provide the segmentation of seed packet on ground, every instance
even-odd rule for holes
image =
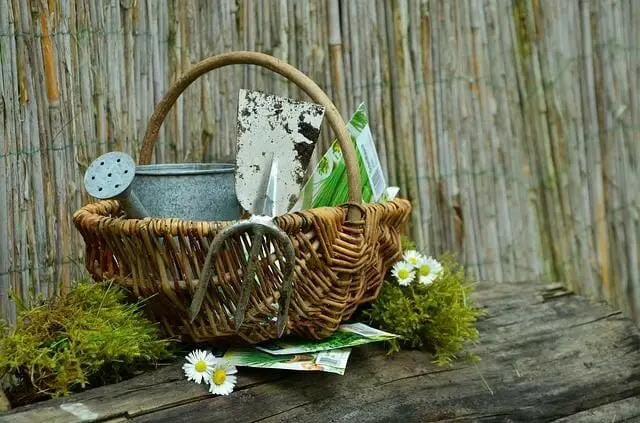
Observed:
[[[308,353],[333,350],[343,348],[351,347],[368,343],[389,340],[399,336],[370,327],[362,323],[353,323],[351,324],[343,324],[330,336],[320,341],[289,339],[281,339],[272,341],[253,346],[255,348],[273,355],[307,354]]]
[[[306,354],[272,355],[253,348],[230,349],[224,354],[223,358],[229,361],[232,365],[240,367],[251,367],[306,371],[319,371],[339,374],[343,375],[345,371],[347,363],[351,350],[347,348]]]
[[[346,203],[348,199],[348,183],[346,167],[339,143],[336,139],[329,149],[319,161],[309,179],[303,187],[299,198],[290,211],[327,206],[335,206]],[[386,183],[373,138],[368,122],[367,112],[364,104],[360,104],[355,113],[347,124],[347,129],[356,148],[359,171],[362,183],[362,199],[365,203],[386,201]]]

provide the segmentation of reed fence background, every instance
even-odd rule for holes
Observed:
[[[640,191],[640,2],[633,0],[397,0],[219,0],[0,0],[0,251],[0,315],[13,319],[16,306],[6,298],[10,290],[23,298],[32,293],[50,295],[63,283],[82,275],[83,242],[69,220],[73,212],[88,200],[82,188],[82,173],[93,158],[111,149],[136,154],[151,110],[174,78],[200,59],[226,51],[244,49],[268,52],[300,68],[325,88],[347,118],[363,100],[368,106],[374,135],[388,180],[413,202],[412,235],[430,255],[455,250],[474,277],[487,280],[560,281],[584,294],[604,299],[640,319],[639,222]],[[304,99],[298,90],[278,77],[252,66],[219,70],[190,87],[166,122],[155,154],[158,162],[208,161],[233,156],[237,91],[243,86]],[[326,130],[320,149],[325,150],[329,140]]]

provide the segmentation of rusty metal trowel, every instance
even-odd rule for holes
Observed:
[[[236,193],[241,206],[254,215],[260,215],[264,209],[265,194],[274,157],[277,160],[277,192],[275,201],[274,216],[285,213],[293,206],[300,194],[305,174],[317,142],[325,110],[321,105],[280,97],[256,91],[240,90],[239,97],[237,130],[236,173]]]

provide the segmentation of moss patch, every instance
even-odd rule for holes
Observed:
[[[475,326],[476,319],[485,312],[474,307],[469,297],[473,289],[473,285],[469,283],[463,269],[451,254],[446,254],[438,258],[443,267],[442,273],[431,285],[413,284],[409,286],[401,286],[389,279],[383,283],[383,287],[377,300],[363,314],[370,324],[382,330],[401,335],[403,339],[395,339],[390,342],[389,353],[397,352],[404,348],[424,349],[434,353],[436,364],[443,365],[450,363],[460,356],[467,341],[474,341],[480,336]],[[403,249],[414,249],[414,244],[404,238]],[[466,359],[479,359],[474,354],[466,353]]]
[[[116,382],[153,366],[162,360],[170,358],[169,341],[160,339],[158,328],[141,315],[140,304],[125,304],[124,293],[114,285],[80,281],[68,295],[54,298],[28,308],[20,305],[16,326],[0,335],[0,375],[12,382],[13,387],[6,393],[13,406],[67,394],[74,391]]]

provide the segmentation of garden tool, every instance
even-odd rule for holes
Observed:
[[[132,157],[122,152],[109,152],[93,161],[85,173],[84,183],[88,193],[98,199],[117,199],[130,218],[158,217],[211,220],[236,220],[241,214],[241,207],[235,194],[235,165],[231,163],[183,163],[136,165]]]
[[[259,254],[266,235],[271,235],[284,254],[286,262],[283,271],[283,282],[278,303],[277,336],[282,336],[286,327],[288,310],[292,289],[293,270],[295,255],[293,246],[287,235],[272,222],[272,218],[287,211],[295,202],[302,186],[305,173],[317,142],[325,109],[318,105],[302,102],[254,91],[241,90],[239,94],[236,187],[238,199],[243,208],[254,216],[248,221],[240,222],[223,231],[215,238],[208,254],[190,310],[192,322],[200,310],[213,268],[213,258],[226,238],[238,232],[251,230],[253,235],[247,261],[247,266],[234,315],[236,330],[242,325],[251,294],[258,280],[256,270]],[[266,250],[270,255],[278,247],[272,246]]]
[[[305,173],[310,161],[318,139],[324,115],[324,108],[318,105],[254,91],[240,90],[238,112],[236,161],[237,165],[235,184],[239,202],[249,212],[255,215],[262,213],[262,205],[272,157],[278,158],[277,195],[274,199],[276,207],[273,215],[279,215],[287,212],[298,198],[304,181]]]
[[[271,221],[277,208],[276,193],[278,158],[272,157],[271,169],[267,184],[267,189],[262,200],[263,206],[262,215],[254,216],[247,221],[241,221],[224,230],[218,234],[211,245],[202,270],[200,281],[192,302],[190,312],[192,323],[201,307],[213,268],[215,256],[227,238],[239,232],[252,230],[253,234],[247,260],[247,268],[243,278],[240,294],[236,306],[234,320],[237,330],[242,325],[251,293],[259,281],[256,274],[256,266],[265,235],[271,235],[284,253],[286,264],[283,270],[283,282],[278,303],[278,314],[276,322],[277,336],[281,337],[286,328],[288,310],[292,291],[293,275],[295,252],[289,237]],[[268,254],[275,253],[275,247],[271,247]]]
[[[149,214],[144,206],[139,200],[132,187],[136,171],[136,164],[132,157],[125,153],[121,152],[110,152],[102,155],[92,162],[85,173],[84,180],[85,188],[88,194],[97,199],[103,200],[110,199],[117,200],[126,212],[129,218],[141,218],[148,217]]]
[[[278,158],[272,156],[272,161],[266,189],[262,202],[263,206],[261,215],[254,216],[249,221],[255,224],[247,265],[247,272],[243,280],[234,318],[237,328],[242,324],[251,293],[255,287],[255,283],[259,283],[256,273],[256,265],[267,228],[275,232],[280,232],[284,237],[286,249],[294,253],[293,247],[288,237],[272,222],[277,206],[277,192]],[[286,257],[286,273],[280,295],[277,324],[279,337],[286,327],[286,319],[292,287],[293,265],[294,255]],[[268,254],[274,253],[275,247],[270,246]]]
[[[263,210],[263,215],[273,218],[276,214],[276,197],[277,191],[276,189],[277,185],[278,163],[278,159],[272,155],[271,160],[270,172],[263,202],[264,203]]]

